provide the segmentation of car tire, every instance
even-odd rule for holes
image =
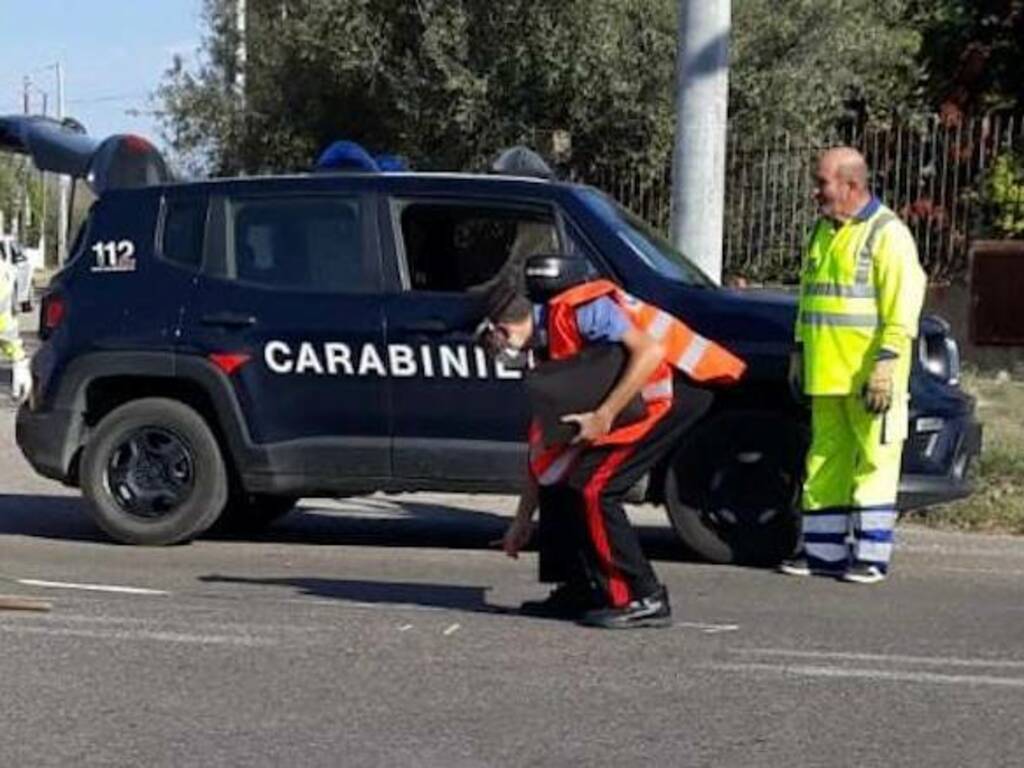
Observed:
[[[222,513],[211,529],[223,533],[243,533],[258,532],[290,513],[298,502],[298,498],[291,496],[279,496],[264,494],[232,493]]]
[[[100,421],[84,449],[80,466],[81,487],[97,524],[115,540],[126,543],[157,546],[185,542],[204,532],[219,516],[228,499],[228,477],[220,447],[210,428],[197,412],[181,402],[162,398],[145,398],[117,407]]]
[[[798,502],[808,436],[806,426],[797,419],[769,412],[743,411],[719,414],[701,425],[671,459],[665,477],[665,500],[671,523],[686,546],[705,560],[716,563],[773,564],[793,553],[799,532]]]

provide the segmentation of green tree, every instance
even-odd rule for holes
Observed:
[[[299,0],[250,0],[245,99],[232,88],[236,43],[232,1],[207,0],[202,65],[190,72],[178,63],[168,74],[158,94],[165,113],[164,127],[172,148],[190,167],[225,173],[306,168],[327,142],[342,137],[362,142],[372,150],[397,152],[410,158],[418,168],[479,169],[502,147],[522,142],[539,146],[552,130],[568,130],[572,140],[571,169],[592,178],[604,170],[634,169],[663,174],[673,145],[676,0]],[[733,129],[753,139],[784,129],[810,138],[844,121],[878,118],[917,104],[919,35],[908,25],[908,0],[735,0],[730,105]]]
[[[784,129],[798,140],[820,139],[832,129],[851,123],[859,125],[913,112],[921,107],[919,85],[922,71],[916,58],[922,37],[910,24],[908,3],[903,0],[735,0],[730,101],[730,127],[742,137],[758,140]]]
[[[10,230],[15,219],[25,222],[26,204],[31,212],[29,226],[21,231],[21,241],[33,245],[38,241],[41,225],[42,201],[42,186],[37,173],[24,158],[0,155],[0,211],[4,212],[6,230]]]
[[[533,142],[554,128],[572,131],[573,163],[579,167],[632,163],[660,164],[671,142],[671,90],[674,24],[671,1],[629,0],[518,0],[497,4],[480,0],[376,0],[318,0],[254,3],[250,6],[246,104],[228,85],[233,75],[235,41],[230,2],[208,0],[206,14],[209,32],[203,46],[203,66],[191,73],[179,63],[169,72],[158,94],[165,110],[164,128],[173,148],[191,167],[204,166],[216,173],[306,167],[318,149],[340,136],[360,141],[375,149],[401,152],[426,168],[478,168],[501,147],[520,141]]]
[[[922,0],[911,4],[912,19],[923,32],[922,61],[925,70],[929,103],[951,120],[966,114],[997,109],[1016,110],[1024,108],[1024,80],[1021,76],[1021,46],[1024,41],[1024,0],[931,0],[927,3]]]

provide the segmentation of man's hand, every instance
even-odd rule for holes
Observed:
[[[792,393],[797,400],[802,399],[804,394],[804,384],[803,382],[804,374],[803,368],[804,364],[802,350],[799,347],[790,353],[787,379]]]
[[[32,384],[29,363],[29,359],[22,359],[15,362],[12,367],[12,375],[11,398],[16,402],[20,403],[27,399],[30,393]]]
[[[590,443],[606,435],[610,432],[613,420],[604,410],[599,408],[595,411],[579,414],[570,414],[562,417],[561,422],[566,423],[576,423],[580,429],[571,444]]]
[[[864,397],[865,407],[868,412],[879,415],[888,411],[891,406],[893,397],[893,375],[897,358],[878,359],[864,389]]]
[[[520,551],[524,548],[531,538],[534,528],[534,523],[530,520],[517,515],[509,526],[501,539],[497,543],[509,558],[517,559]]]

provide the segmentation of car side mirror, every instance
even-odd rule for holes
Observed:
[[[544,303],[554,296],[590,278],[590,266],[586,259],[579,256],[563,254],[536,254],[527,260],[525,268],[526,287],[530,300],[536,303]]]

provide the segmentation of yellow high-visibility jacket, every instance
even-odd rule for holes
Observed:
[[[25,355],[23,346],[20,339],[17,322],[12,312],[12,305],[14,286],[14,276],[13,269],[8,265],[0,263],[0,357],[13,361],[21,360]]]
[[[890,210],[875,199],[857,216],[839,225],[825,217],[816,223],[801,272],[800,302],[795,334],[804,352],[804,390],[807,395],[832,395],[859,394],[871,372],[881,349],[899,356],[893,380],[898,391],[906,392],[911,365],[912,341],[916,336],[927,283],[910,230]]]

